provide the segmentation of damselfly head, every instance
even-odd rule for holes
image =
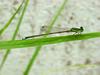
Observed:
[[[84,30],[84,29],[81,25],[80,29],[82,33]]]

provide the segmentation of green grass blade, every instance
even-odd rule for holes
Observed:
[[[12,38],[12,41],[15,40],[17,34],[19,29],[22,22],[22,21],[26,8],[28,4],[26,1],[24,8],[20,17],[15,31]],[[1,70],[7,58],[9,53],[10,53],[10,51],[12,50],[8,49],[7,50],[0,65],[0,70]]]
[[[32,56],[32,57],[29,62],[27,67],[26,68],[24,72],[24,75],[28,75],[30,70],[32,66],[35,61],[35,60],[39,53],[42,46],[41,44],[40,46],[38,46]],[[49,24],[48,29],[46,33],[47,35],[51,30],[58,17],[64,8],[65,4],[66,4],[67,0],[64,0],[64,1],[56,13],[52,19]],[[44,37],[46,37],[45,35]]]
[[[26,40],[21,40],[7,41],[0,41],[0,49],[6,49],[11,48],[9,49],[14,48],[20,48],[31,47],[43,45],[54,44],[65,42],[74,41],[81,40],[85,40],[89,39],[96,38],[100,37],[100,32],[93,32],[95,33],[90,33],[78,35],[74,35],[62,36],[51,37],[41,38]]]
[[[23,1],[16,11],[11,17],[7,23],[5,25],[0,31],[0,35],[6,30],[11,23],[13,19],[14,19],[16,15],[20,10],[24,2],[24,0]]]
[[[51,20],[48,26],[48,31],[47,29],[46,34],[50,33],[51,30],[54,24],[57,20],[59,16],[63,10],[68,0],[64,0],[60,7],[56,12],[56,13],[52,19]]]

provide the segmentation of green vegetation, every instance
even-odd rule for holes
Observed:
[[[32,66],[33,64],[34,66],[34,63],[37,57],[38,56],[42,46],[44,45],[53,44],[57,44],[63,42],[75,41],[80,40],[85,40],[95,38],[100,37],[100,32],[96,32],[83,34],[79,35],[69,35],[63,36],[51,37],[47,37],[47,35],[43,36],[45,37],[40,38],[36,38],[25,40],[15,40],[17,34],[19,30],[20,26],[22,22],[22,20],[24,16],[25,12],[29,2],[29,0],[23,0],[22,4],[20,5],[16,11],[5,25],[4,28],[3,27],[0,31],[0,34],[1,36],[8,27],[14,19],[16,15],[16,14],[20,13],[19,19],[17,23],[16,29],[13,35],[12,40],[8,41],[0,41],[0,49],[6,49],[5,52],[6,50],[6,54],[4,56],[2,61],[0,65],[0,70],[2,69],[5,62],[11,50],[11,49],[15,48],[19,48],[32,47],[36,47],[36,49],[31,58],[29,61],[28,65],[26,67],[25,72],[24,70],[23,75],[28,75]],[[60,7],[58,9],[55,14],[52,18],[49,24],[48,25],[48,31],[47,29],[46,34],[50,33],[50,30],[51,32],[53,26],[57,20],[59,16],[63,10],[67,2],[67,0],[64,0]]]
[[[9,49],[14,48],[19,48],[32,47],[36,46],[37,47],[38,46],[51,44],[55,44],[63,42],[75,41],[80,40],[84,40],[94,38],[100,37],[100,32],[93,32],[95,33],[90,33],[78,35],[72,35],[62,36],[50,37],[46,37],[33,39],[25,40],[21,40],[7,41],[1,41],[0,44],[0,48],[3,49],[8,49],[11,48]]]

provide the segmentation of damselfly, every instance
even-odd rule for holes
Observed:
[[[34,35],[25,37],[24,39],[27,39],[37,37],[47,35],[56,34],[68,32],[74,32],[74,34],[79,34],[83,32],[84,30],[85,29],[81,26],[80,28],[70,28],[72,29],[62,31],[54,32],[46,34]]]

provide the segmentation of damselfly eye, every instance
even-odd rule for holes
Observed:
[[[83,31],[84,29],[81,25],[80,29]]]
[[[82,25],[80,28],[81,29],[83,29]]]

